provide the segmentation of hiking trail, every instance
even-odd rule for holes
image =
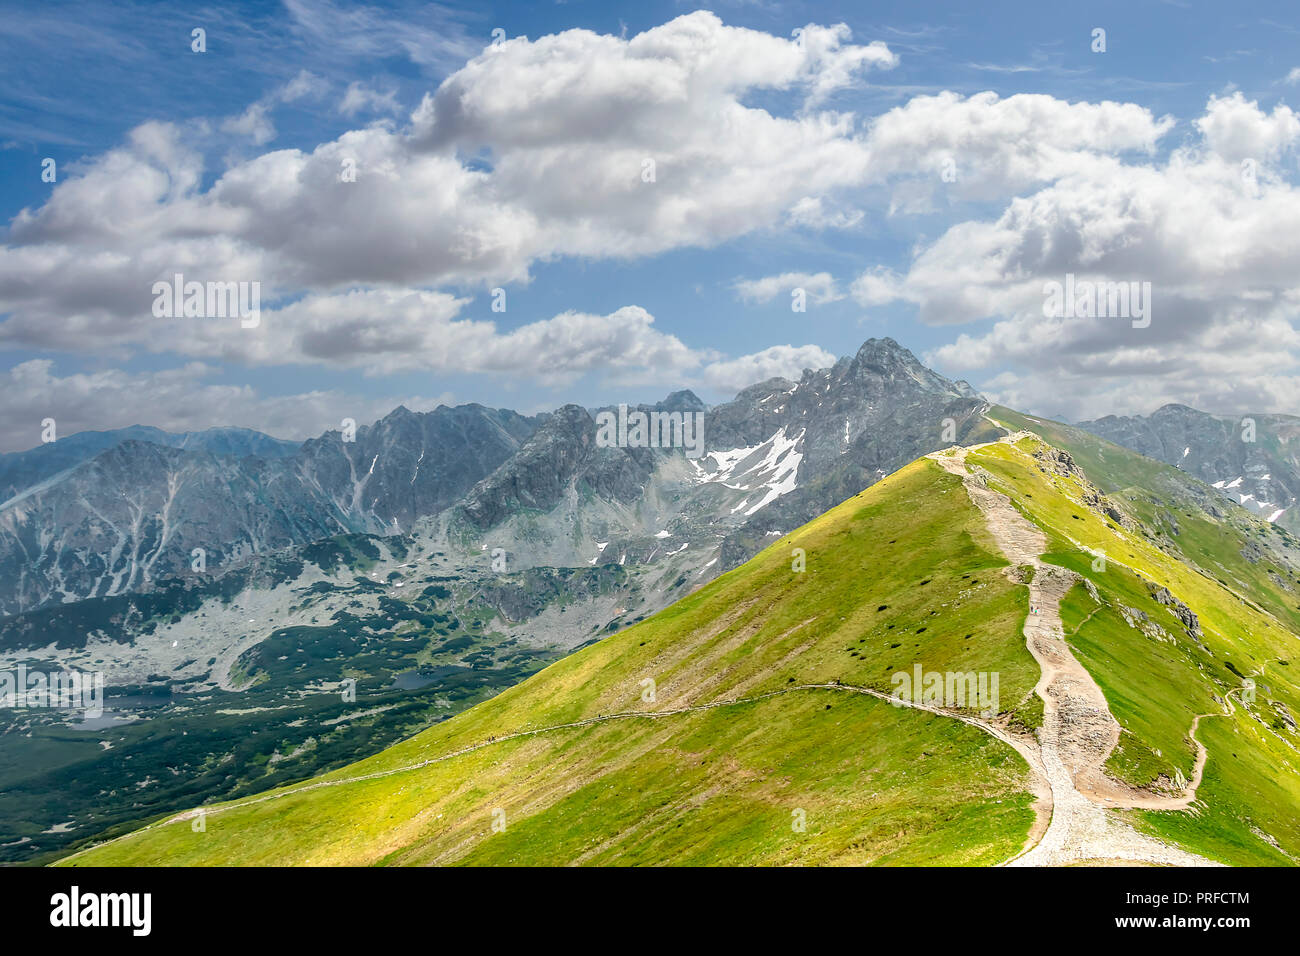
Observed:
[[[1192,739],[1199,751],[1194,775],[1183,795],[1169,796],[1142,792],[1110,779],[1103,767],[1119,739],[1120,729],[1099,686],[1073,654],[1066,641],[1059,611],[1061,599],[1081,577],[1072,571],[1041,561],[1047,545],[1045,534],[1018,511],[1007,496],[991,489],[966,467],[966,454],[979,446],[951,449],[928,456],[949,472],[960,477],[973,503],[981,510],[987,528],[1014,569],[1030,567],[1029,602],[1033,610],[1024,623],[1026,646],[1042,670],[1035,691],[1044,703],[1043,721],[1038,734],[1038,754],[1051,788],[1051,820],[1040,842],[1007,864],[1013,866],[1056,866],[1085,862],[1120,861],[1187,866],[1218,865],[1140,832],[1107,810],[1129,808],[1160,810],[1186,809],[1193,802],[1206,757],[1192,726]],[[1022,436],[1011,435],[998,442],[1013,442]]]

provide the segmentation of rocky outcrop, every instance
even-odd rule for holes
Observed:
[[[508,462],[480,481],[471,489],[457,511],[477,529],[490,528],[522,510],[545,512],[556,506],[571,488],[621,500],[633,500],[653,470],[653,458],[636,454],[649,449],[599,448],[596,443],[596,425],[592,416],[579,405],[566,405],[555,412]]]
[[[1186,604],[1174,597],[1167,588],[1149,582],[1147,586],[1151,597],[1159,604],[1168,608],[1183,626],[1189,637],[1199,643],[1203,637],[1198,617]]]
[[[764,441],[783,428],[787,436],[803,435],[797,449],[801,456],[796,489],[763,508],[740,529],[728,535],[722,549],[722,567],[731,567],[743,562],[771,541],[771,536],[800,525],[918,457],[947,446],[991,439],[999,433],[981,417],[988,404],[972,391],[924,367],[911,352],[890,338],[867,340],[853,357],[840,359],[832,368],[804,372],[800,380],[772,379],[742,391],[733,402],[711,410],[708,419],[708,448],[750,447]]]
[[[1169,634],[1155,622],[1143,611],[1121,604],[1117,606],[1121,615],[1129,626],[1138,630],[1155,640],[1163,642],[1168,642],[1172,640]]]
[[[1045,472],[1074,479],[1083,488],[1082,503],[1107,519],[1122,527],[1131,528],[1134,523],[1090,481],[1067,451],[1050,446],[1036,450],[1033,454],[1040,464],[1040,468]]]

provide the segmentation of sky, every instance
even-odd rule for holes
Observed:
[[[932,3],[600,2],[347,4],[330,0],[206,4],[0,3],[0,452],[35,446],[49,417],[62,434],[142,423],[177,431],[232,424],[299,439],[392,410],[471,402],[523,411],[656,400],[680,387],[718,403],[752,382],[829,365],[871,337],[891,336],[936,370],[1028,413],[1074,421],[1181,402],[1216,413],[1300,412],[1300,182],[1300,12],[1289,2]],[[257,322],[160,308],[157,285],[181,273],[184,282],[257,284]],[[1076,283],[1136,283],[1149,307],[1141,322],[1120,310],[1045,310],[1048,287]]]

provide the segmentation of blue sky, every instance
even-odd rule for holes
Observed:
[[[1111,412],[1144,413],[1175,399],[1215,411],[1300,411],[1295,380],[1298,263],[1285,237],[1297,235],[1296,152],[1300,127],[1288,105],[1300,95],[1300,17],[1289,3],[720,3],[708,9],[673,3],[289,3],[0,4],[0,201],[10,229],[0,244],[0,395],[8,408],[0,451],[36,444],[41,418],[55,416],[64,432],[141,422],[179,429],[233,423],[298,438],[391,408],[471,401],[523,410],[651,399],[684,385],[717,402],[754,379],[854,351],[866,337],[892,335],[940,371],[1032,413],[1075,418]],[[266,298],[261,329],[213,332],[148,315],[148,282],[185,267],[193,278],[260,280]],[[1043,279],[1067,273],[1154,283],[1156,319],[1148,331],[1114,321],[1046,323],[1037,309]],[[358,150],[363,201],[331,198],[319,170]],[[658,155],[658,178],[640,191],[619,171],[641,154]],[[807,312],[791,312],[791,286],[809,291]],[[206,30],[206,53],[190,51],[194,27]],[[44,158],[56,160],[57,182],[41,181]],[[506,311],[491,311],[493,288],[505,289]],[[1094,28],[1105,29],[1106,51],[1092,51]],[[486,52],[499,28],[509,42]],[[575,76],[562,63],[587,58]]]

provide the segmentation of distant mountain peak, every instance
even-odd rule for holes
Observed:
[[[1300,530],[1300,458],[1291,450],[1290,439],[1296,435],[1296,419],[1260,414],[1250,416],[1254,423],[1249,432],[1243,429],[1240,416],[1211,414],[1179,403],[1168,403],[1147,416],[1109,416],[1079,423],[1077,427],[1194,475],[1234,501],[1268,521],[1293,531]]]
[[[656,410],[690,411],[704,411],[708,407],[691,389],[681,389],[671,393],[662,401],[656,404]]]
[[[1183,415],[1189,415],[1213,417],[1208,414],[1181,403],[1167,403],[1156,410],[1153,415],[1170,415],[1174,414]]]

